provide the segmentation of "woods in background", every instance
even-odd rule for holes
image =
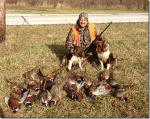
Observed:
[[[75,8],[98,9],[132,9],[136,10],[137,9],[144,10],[148,10],[148,0],[6,0],[6,5],[11,6],[15,6],[34,7],[41,7],[58,8]]]

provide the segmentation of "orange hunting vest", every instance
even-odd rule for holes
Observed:
[[[73,32],[74,44],[78,45],[79,41],[79,33],[77,29],[77,26],[75,24],[72,28]],[[89,28],[91,40],[94,40],[96,36],[95,37],[95,32],[94,25],[91,23],[89,23]]]

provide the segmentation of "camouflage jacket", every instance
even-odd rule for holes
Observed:
[[[88,25],[83,29],[79,27],[78,22],[76,24],[79,34],[79,46],[84,48],[84,49],[90,45],[91,41],[90,33]],[[74,41],[73,32],[72,28],[71,28],[66,39],[66,45],[65,45],[67,49],[67,50],[71,51],[73,49],[74,45]],[[97,35],[97,30],[94,26],[96,37]]]

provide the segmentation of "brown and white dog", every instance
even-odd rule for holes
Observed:
[[[113,57],[113,53],[109,50],[110,46],[108,40],[105,39],[101,40],[100,40],[95,43],[93,47],[93,49],[95,53],[94,55],[97,55],[95,56],[98,61],[98,64],[100,62],[101,68],[103,71],[105,67],[107,70],[108,70],[112,68],[114,68],[114,65],[115,67],[117,63],[117,59]]]
[[[73,54],[69,53],[67,56],[67,66],[68,70],[71,70],[72,69],[72,65],[75,64],[79,64],[80,69],[82,70],[83,68],[82,69],[82,64],[85,60],[85,56],[84,49],[83,48],[78,46],[74,46]]]

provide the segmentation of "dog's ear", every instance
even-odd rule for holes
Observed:
[[[96,44],[97,47],[101,47],[103,43],[103,41],[97,41]]]
[[[102,47],[103,51],[109,50],[109,44],[108,40],[104,40],[103,42],[103,46]]]
[[[82,55],[82,57],[85,58],[85,54],[83,50]]]
[[[83,47],[80,47],[79,50],[80,57],[83,57],[84,59],[85,55]]]

